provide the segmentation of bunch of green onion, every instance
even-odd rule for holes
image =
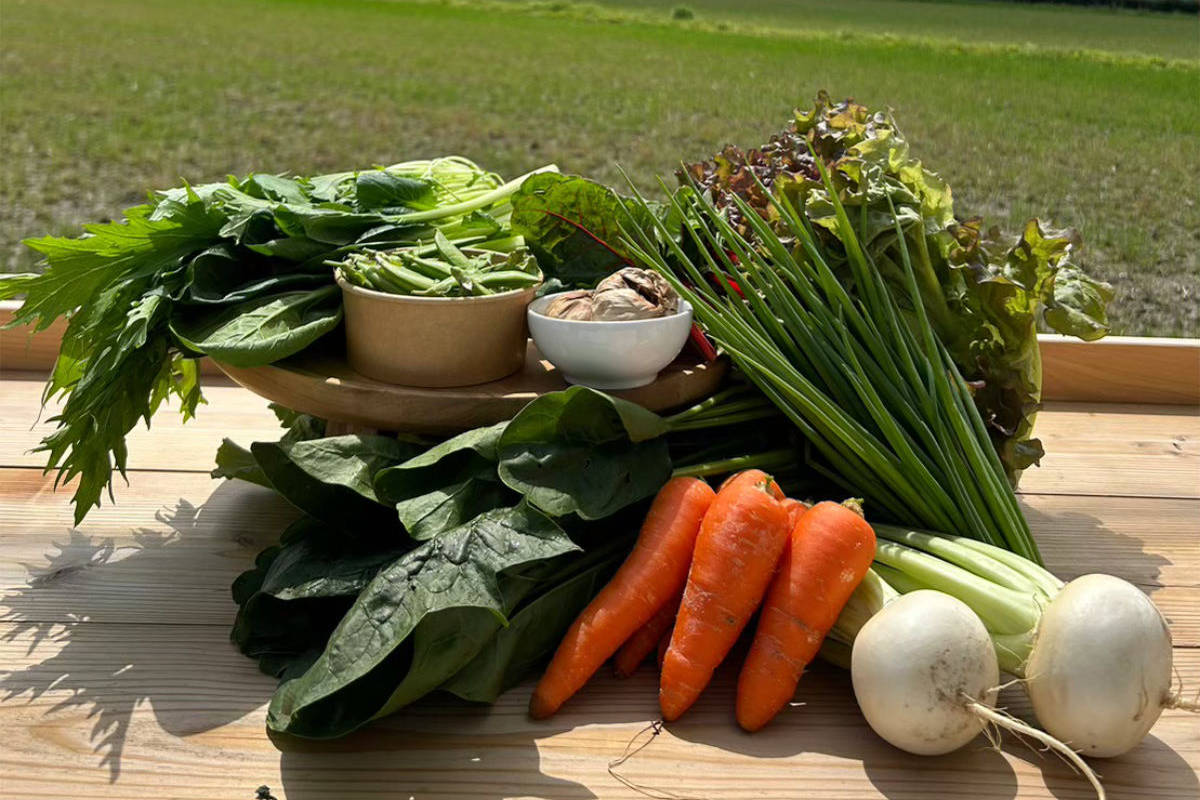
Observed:
[[[673,211],[683,230],[681,243],[636,190],[633,202],[655,226],[648,231],[637,226],[634,207],[623,225],[625,242],[636,261],[661,273],[692,306],[697,322],[731,358],[736,366],[796,425],[820,458],[811,465],[854,495],[865,498],[869,515],[916,527],[966,536],[1010,550],[1040,564],[1039,553],[967,386],[925,317],[903,235],[899,236],[915,321],[910,326],[858,238],[827,173],[817,160],[835,207],[840,236],[848,253],[850,280],[839,280],[808,219],[784,198],[771,199],[795,244],[792,249],[738,196],[732,198],[760,244],[753,246],[695,186],[672,197]]]
[[[530,287],[540,283],[542,278],[535,259],[528,251],[521,249],[508,253],[480,250],[468,254],[459,249],[439,229],[432,245],[388,250],[368,250],[351,253],[341,261],[331,262],[346,280],[355,285],[380,292],[427,297],[455,297],[488,295]]]

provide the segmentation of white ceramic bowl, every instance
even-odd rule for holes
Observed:
[[[692,323],[692,308],[686,301],[680,299],[680,310],[672,316],[641,320],[621,321],[583,321],[552,318],[541,313],[555,295],[547,295],[532,302],[527,311],[530,333],[541,354],[559,370],[567,382],[607,390],[629,389],[649,384],[656,379],[658,372],[674,360],[686,343]]]

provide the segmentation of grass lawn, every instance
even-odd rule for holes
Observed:
[[[31,266],[20,237],[76,231],[82,222],[110,217],[152,189],[254,170],[308,173],[457,152],[510,175],[554,160],[564,169],[616,182],[618,162],[646,185],[685,158],[703,157],[727,141],[754,146],[785,122],[790,109],[822,89],[893,109],[917,153],[954,186],[959,213],[982,214],[1013,230],[1031,214],[1080,228],[1088,245],[1085,263],[1119,287],[1114,319],[1116,332],[1196,336],[1200,314],[1200,197],[1200,67],[1068,56],[1038,47],[1007,51],[898,40],[800,33],[802,14],[771,36],[633,21],[617,24],[539,14],[356,0],[114,0],[0,0],[3,69],[0,81],[0,264],[9,271]],[[1053,8],[1073,47],[1103,47],[1127,25],[1131,41],[1158,42],[1142,15]],[[884,11],[903,21],[924,3],[841,0],[847,22],[815,25],[878,32]],[[944,5],[947,17],[973,10],[989,16],[973,27],[1024,42],[1032,26],[995,27],[998,6]],[[754,0],[746,19],[760,23],[781,3]],[[976,42],[966,22],[927,33]],[[1166,35],[1160,49],[1142,43],[1132,49],[1152,55],[1180,56]],[[734,0],[691,2],[701,20],[713,4],[735,7]],[[1109,32],[1088,46],[1089,26]],[[1171,17],[1179,25],[1196,27],[1195,18]]]

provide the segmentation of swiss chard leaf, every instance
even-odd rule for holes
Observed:
[[[639,406],[581,386],[575,386],[563,391],[544,395],[529,403],[505,428],[499,440],[499,475],[506,485],[526,497],[534,505],[555,517],[575,513],[585,519],[600,519],[653,494],[669,479],[672,468],[665,437],[670,425],[661,417]]]
[[[222,306],[216,311],[178,310],[171,318],[171,330],[188,348],[235,367],[262,366],[297,353],[338,326],[342,318],[340,290],[335,284],[308,291],[288,292],[260,297],[230,306]]]
[[[564,285],[589,287],[628,263],[628,254],[621,249],[620,220],[625,219],[619,209],[621,199],[608,188],[583,178],[552,173],[541,173],[527,178],[512,199],[511,225],[514,232],[524,237],[547,278],[560,280]]]
[[[397,527],[395,513],[387,506],[380,503],[374,491],[373,480],[378,471],[411,457],[420,448],[413,444],[384,436],[345,435],[341,436],[295,441],[283,440],[274,443],[258,442],[251,445],[252,456],[272,486],[287,500],[316,519],[368,538]]]
[[[492,510],[427,542],[383,568],[360,594],[329,640],[323,652],[302,676],[282,684],[271,701],[267,720],[272,730],[321,739],[345,734],[377,716],[385,715],[437,688],[471,661],[483,648],[536,583],[520,573],[578,549],[551,520],[523,503],[515,508]]]

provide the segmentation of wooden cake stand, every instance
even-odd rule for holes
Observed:
[[[499,381],[467,387],[430,389],[393,385],[368,378],[350,369],[340,348],[313,349],[265,367],[239,368],[219,363],[220,369],[240,385],[276,403],[341,424],[341,431],[385,430],[418,433],[447,433],[488,425],[510,418],[535,397],[568,387],[557,370],[543,359],[531,340],[524,369]],[[648,386],[610,393],[654,411],[662,411],[700,400],[716,390],[729,369],[725,358],[707,364],[687,349]]]

